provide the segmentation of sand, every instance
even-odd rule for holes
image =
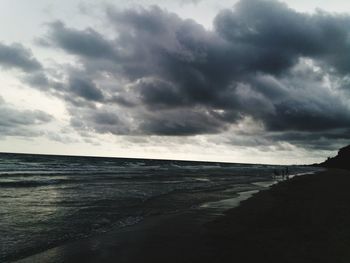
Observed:
[[[239,207],[229,210],[223,215],[208,212],[208,209],[193,209],[187,212],[151,217],[138,225],[77,241],[51,249],[17,262],[153,262],[280,262],[284,263],[321,262],[350,262],[350,172],[342,170],[329,170],[312,175],[297,177],[273,186],[268,190],[262,191],[247,200],[243,201]]]

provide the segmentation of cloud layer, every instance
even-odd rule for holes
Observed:
[[[35,129],[40,125],[48,123],[54,118],[46,113],[42,111],[36,110],[20,110],[15,108],[6,102],[0,96],[0,137],[14,136],[25,137],[33,137],[38,136],[42,134],[39,129]]]
[[[63,99],[71,115],[71,124],[77,131],[131,135],[187,136],[209,134],[220,134],[227,137],[230,143],[236,144],[267,143],[285,142],[305,148],[329,148],[336,142],[349,139],[350,121],[350,96],[349,83],[350,61],[350,16],[333,14],[321,11],[311,14],[300,13],[277,1],[255,0],[242,0],[232,9],[222,10],[215,18],[213,30],[208,30],[193,20],[183,19],[175,14],[157,7],[122,10],[110,8],[106,11],[106,23],[111,34],[100,32],[93,28],[77,29],[58,21],[48,24],[48,33],[40,41],[44,47],[57,49],[74,57],[78,63],[74,66],[65,66],[61,78],[52,75],[33,57],[30,51],[19,45],[0,45],[0,64],[5,68],[19,68],[27,73],[23,80],[34,88]],[[259,132],[241,131],[239,136],[244,136],[239,143],[231,138],[237,135],[237,127],[249,118],[262,128]]]
[[[40,62],[34,58],[32,52],[24,47],[23,45],[19,44],[6,45],[6,44],[0,42],[0,66],[5,69],[18,68],[26,72],[31,72],[36,71],[42,69]]]

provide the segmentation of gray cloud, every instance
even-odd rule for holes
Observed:
[[[32,52],[19,43],[15,43],[10,45],[5,44],[0,42],[0,66],[6,69],[10,69],[15,68],[20,69],[26,72],[31,72],[36,71],[42,69],[42,66],[39,61],[34,58]]]
[[[320,60],[328,66],[332,66],[343,73],[347,74],[349,67],[347,56],[349,52],[349,46],[347,39],[349,34],[350,18],[348,15],[336,15],[320,11],[313,15],[299,13],[291,9],[284,3],[273,1],[245,0],[247,1],[241,1],[236,5],[234,10],[224,10],[216,17],[215,22],[216,31],[222,36],[229,41],[241,45],[255,57],[248,65],[253,69],[273,73],[277,73],[284,70],[294,64],[297,58],[301,56],[314,58]]]
[[[123,135],[131,135],[136,134],[137,131],[132,127],[132,120],[125,114],[120,111],[113,111],[108,108],[104,107],[99,109],[83,108],[78,109],[74,108],[69,110],[75,110],[75,114],[71,119],[71,125],[79,131],[83,135],[89,132],[106,133],[116,134]]]
[[[75,78],[74,77],[69,80],[69,88],[71,92],[87,100],[98,101],[102,101],[104,98],[103,93],[96,86],[91,80],[87,79]]]
[[[52,121],[53,117],[45,112],[37,110],[20,110],[16,109],[9,104],[7,104],[0,96],[0,137],[7,136],[13,136],[30,137],[37,136],[41,134],[35,127]]]
[[[105,39],[103,35],[100,34],[91,28],[83,30],[68,29],[61,21],[57,21],[50,24],[51,31],[49,39],[46,41],[42,41],[47,45],[53,45],[61,48],[70,53],[92,58],[110,57],[114,55],[113,49],[113,45]]]
[[[267,134],[265,138],[270,141],[287,141],[297,146],[311,149],[320,150],[335,150],[346,144],[350,139],[350,129],[335,129],[327,132],[293,132],[273,133],[268,135]]]
[[[209,112],[205,109],[182,109],[180,110],[170,110],[164,111],[160,114],[153,114],[149,116],[143,121],[139,127],[144,134],[160,135],[183,136],[203,134],[213,134],[218,133],[224,130],[227,124],[216,118]]]
[[[107,20],[114,33],[108,36],[91,28],[81,30],[73,29],[60,22],[51,23],[46,41],[49,45],[74,55],[78,58],[83,69],[75,70],[67,69],[65,80],[54,85],[46,75],[33,77],[29,80],[35,85],[49,85],[51,92],[65,99],[69,105],[73,125],[76,129],[89,130],[101,133],[140,135],[163,135],[186,136],[200,134],[219,134],[240,123],[246,116],[263,125],[268,141],[284,140],[297,145],[303,145],[302,139],[305,134],[304,147],[312,147],[306,142],[309,135],[316,132],[322,140],[348,140],[346,133],[350,127],[349,95],[347,82],[350,66],[349,51],[350,16],[333,14],[319,11],[314,14],[300,13],[277,1],[253,0],[242,0],[234,8],[221,11],[215,18],[213,30],[208,30],[194,21],[183,18],[157,7],[122,10],[108,8]],[[289,134],[299,134],[301,139],[296,139]],[[274,136],[277,132],[286,136]]]

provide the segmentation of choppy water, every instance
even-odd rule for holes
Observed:
[[[275,169],[283,169],[278,166],[232,164],[131,159],[55,156],[7,154],[0,154],[0,262],[4,262],[41,251],[64,242],[120,227],[137,223],[147,216],[157,214],[167,213],[189,208],[211,198],[212,194],[229,189],[239,192],[258,188],[256,182],[269,181]],[[294,166],[289,168],[290,173],[300,173],[314,170],[315,168]]]

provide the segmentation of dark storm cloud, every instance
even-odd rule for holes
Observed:
[[[169,108],[173,106],[181,106],[187,104],[184,98],[177,88],[171,83],[162,80],[152,79],[145,79],[138,82],[135,86],[140,92],[141,100],[147,105],[153,108],[157,108],[162,107]]]
[[[71,103],[70,110],[74,127],[103,133],[147,135],[172,135],[177,136],[221,133],[248,117],[262,124],[267,134],[310,134],[315,131],[325,140],[332,140],[336,130],[338,139],[347,139],[346,134],[341,132],[350,129],[350,115],[348,85],[344,85],[350,71],[350,16],[333,14],[319,11],[313,14],[300,13],[277,1],[255,0],[242,0],[232,9],[223,10],[215,18],[213,30],[208,30],[194,21],[180,17],[157,7],[122,10],[108,8],[107,19],[111,32],[108,36],[91,28],[80,30],[74,29],[60,22],[50,23],[47,43],[77,57],[83,70],[67,70],[66,80],[62,82],[61,96]],[[268,140],[284,140],[302,144],[288,136],[272,137]],[[38,76],[31,81],[41,85],[47,80]],[[97,102],[103,105],[102,109],[94,106]]]
[[[5,136],[24,136],[28,137],[37,136],[41,133],[35,129],[35,125],[36,126],[50,122],[53,118],[52,116],[42,111],[36,110],[19,110],[6,103],[0,96],[0,137]]]
[[[166,82],[177,89],[176,93],[181,94],[182,98],[178,104],[188,103],[195,104],[200,103],[211,104],[219,93],[229,82],[234,74],[240,70],[234,66],[236,62],[229,57],[234,55],[235,51],[223,40],[214,33],[206,30],[200,25],[191,20],[183,20],[174,14],[164,11],[159,8],[155,7],[150,9],[132,10],[121,12],[109,10],[109,18],[119,32],[118,42],[121,56],[119,60],[123,75],[133,81],[141,78],[150,77],[160,80],[158,84],[162,85]],[[164,92],[160,87],[158,90],[165,93],[172,92],[168,90]],[[173,102],[168,106],[174,106]]]
[[[83,30],[78,30],[66,28],[66,26],[61,21],[57,21],[50,24],[51,31],[50,36],[47,43],[46,41],[43,42],[49,45],[51,44],[59,47],[65,50],[70,53],[83,56],[94,58],[109,57],[113,57],[113,46],[100,34],[94,30],[90,28]]]
[[[250,112],[250,116],[263,121],[267,129],[273,131],[286,131],[290,130],[297,131],[325,131],[331,129],[336,129],[349,127],[350,121],[350,117],[349,98],[336,93],[335,90],[331,90],[325,86],[324,79],[322,78],[323,72],[314,72],[304,65],[299,69],[292,69],[289,73],[284,75],[283,78],[277,79],[272,77],[260,76],[250,80],[251,88],[264,98],[265,106],[259,107],[258,103],[254,103],[247,108],[244,112]],[[254,95],[247,96],[248,101],[253,99]]]
[[[10,69],[15,68],[20,69],[26,72],[31,72],[36,71],[41,69],[42,67],[39,61],[34,58],[32,52],[19,43],[15,43],[10,45],[5,44],[0,42],[0,66],[6,69]]]
[[[142,131],[146,134],[164,135],[177,136],[185,136],[201,134],[213,134],[221,132],[225,129],[226,124],[218,119],[214,118],[215,117],[204,109],[195,109],[191,110],[187,109],[180,109],[182,110],[170,111],[165,111],[161,114],[157,114],[150,116],[144,121],[142,123],[140,127]]]
[[[250,71],[254,69],[271,73],[278,73],[288,68],[295,63],[297,58],[301,56],[310,57],[321,60],[343,72],[347,73],[350,67],[348,56],[350,49],[347,39],[349,35],[350,17],[347,15],[334,15],[321,11],[313,15],[299,13],[289,8],[286,4],[275,1],[255,0],[246,0],[240,2],[236,5],[234,10],[226,10],[221,12],[215,19],[215,27],[217,32],[226,39],[233,43],[243,45],[243,50],[250,51],[254,58],[249,63]]]
[[[69,81],[69,90],[74,94],[87,100],[94,101],[102,101],[104,97],[102,92],[96,86],[92,81],[86,78],[85,79],[77,78],[72,77]]]
[[[303,100],[299,101],[293,100],[295,101],[288,101],[275,105],[277,114],[270,116],[270,119],[266,120],[267,127],[271,130],[281,130],[318,131],[327,130],[330,128],[345,128],[350,126],[350,120],[349,107],[338,105],[334,105],[317,101]]]
[[[350,129],[348,128],[346,129],[337,129],[331,130],[324,132],[299,132],[293,131],[272,133],[265,136],[265,139],[271,141],[287,141],[297,146],[317,150],[329,150],[333,151],[338,149],[347,143],[350,139]]]

